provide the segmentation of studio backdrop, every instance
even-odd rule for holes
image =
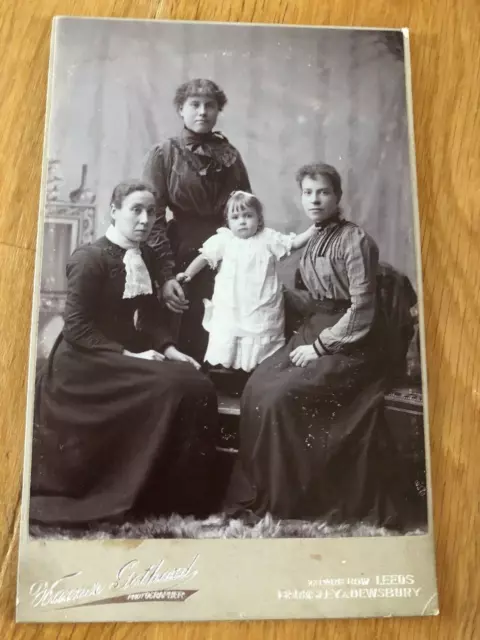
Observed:
[[[267,223],[282,231],[300,231],[309,224],[301,209],[294,175],[300,164],[322,160],[337,167],[344,181],[343,208],[346,216],[366,229],[380,246],[381,258],[407,274],[416,288],[408,134],[405,104],[405,84],[401,35],[373,31],[242,28],[215,25],[98,21],[67,21],[62,31],[58,49],[65,58],[56,68],[54,104],[49,135],[48,158],[57,160],[64,180],[62,198],[79,183],[82,163],[87,165],[87,185],[96,195],[95,237],[103,234],[109,222],[108,205],[112,187],[124,178],[140,176],[145,155],[152,145],[180,132],[181,122],[171,102],[178,84],[195,77],[211,78],[223,88],[229,100],[217,126],[239,149],[247,166],[254,190],[264,203]]]

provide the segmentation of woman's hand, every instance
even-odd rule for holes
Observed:
[[[150,350],[142,352],[137,353],[128,351],[124,349],[123,354],[132,357],[148,360],[164,361],[167,358],[162,354],[154,350]]]
[[[198,370],[202,367],[196,360],[189,356],[181,352],[173,346],[171,345],[164,350],[164,356],[169,360],[188,363],[194,366]]]
[[[319,358],[319,357],[315,351],[313,345],[306,345],[304,346],[300,346],[293,350],[289,355],[290,359],[295,366],[299,366],[304,367],[310,362]]]
[[[183,272],[176,274],[176,280],[180,283],[187,283],[191,281],[191,276],[190,276]]]
[[[188,309],[189,305],[182,288],[179,282],[174,277],[163,284],[162,291],[162,296],[168,309],[175,313],[182,313]]]

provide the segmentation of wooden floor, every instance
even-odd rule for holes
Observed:
[[[480,595],[478,540],[479,531],[480,455],[480,351],[479,330],[480,308],[480,209],[479,100],[480,2],[476,0],[227,0],[223,3],[207,0],[2,0],[0,7],[0,164],[0,424],[2,443],[0,529],[1,579],[0,602],[0,638],[93,639],[159,638],[199,640],[205,638],[268,640],[285,638],[334,640],[374,640],[422,638],[440,640],[466,640],[480,637],[479,609]],[[430,391],[429,406],[431,420],[432,468],[441,614],[438,618],[347,621],[123,625],[14,625],[16,550],[24,420],[26,372],[47,73],[50,20],[54,14],[68,14],[150,18],[167,18],[371,26],[410,27],[412,39],[415,127],[416,135]]]

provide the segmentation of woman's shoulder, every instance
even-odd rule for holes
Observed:
[[[79,265],[83,267],[100,267],[107,262],[107,258],[108,250],[111,244],[104,235],[98,239],[91,243],[86,243],[79,246],[75,249],[68,260],[68,264],[71,266]]]
[[[148,153],[149,157],[153,158],[158,157],[162,157],[166,155],[176,146],[180,145],[180,137],[176,136],[172,136],[162,141],[160,141],[151,146]]]
[[[182,147],[182,140],[181,136],[171,136],[152,145],[149,150],[147,156],[147,161],[150,163],[166,162],[176,152],[178,153]]]
[[[213,139],[220,144],[225,144],[230,146],[233,148],[235,148],[226,135],[222,132],[217,130],[212,133]]]
[[[215,142],[218,146],[218,147],[231,154],[232,159],[235,163],[237,161],[242,157],[238,149],[223,132],[219,131],[215,131],[213,134]]]
[[[150,147],[150,154],[163,154],[168,153],[171,149],[185,145],[185,140],[183,135],[174,135],[157,142]],[[208,142],[215,144],[228,146],[237,151],[236,147],[232,144],[228,137],[222,131],[213,131]]]
[[[103,237],[91,242],[82,244],[77,247],[72,253],[70,257],[71,259],[84,260],[92,259],[93,260],[97,259],[101,254],[104,247]]]
[[[362,246],[374,249],[377,249],[377,245],[373,238],[369,235],[367,231],[357,224],[349,220],[342,219],[341,224],[341,237],[344,244],[351,245],[352,248],[356,246]]]
[[[176,135],[170,136],[165,138],[164,140],[157,143],[156,147],[164,152],[167,152],[174,147],[179,146],[182,140],[182,135]]]

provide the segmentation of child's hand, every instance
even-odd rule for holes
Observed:
[[[176,280],[180,283],[187,283],[191,281],[191,277],[185,273],[183,272],[176,274]]]

